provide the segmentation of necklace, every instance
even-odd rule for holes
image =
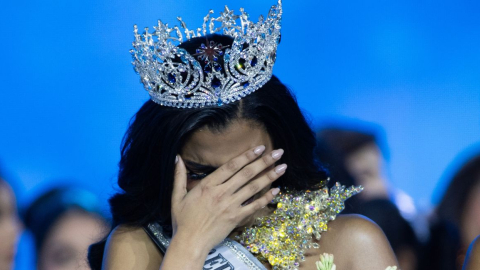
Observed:
[[[328,228],[327,223],[335,218],[344,208],[344,201],[363,190],[363,186],[346,188],[338,183],[329,190],[327,187],[312,191],[300,191],[286,190],[277,195],[273,201],[277,207],[273,214],[263,217],[257,218],[253,226],[247,229],[240,235],[236,236],[236,240],[244,246],[262,262],[267,262],[272,266],[274,270],[281,269],[297,269],[301,261],[305,261],[304,252],[310,248],[319,248],[318,244],[312,241],[313,237],[319,241],[322,232],[327,231]]]

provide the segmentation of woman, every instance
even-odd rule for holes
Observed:
[[[452,177],[443,197],[435,212],[434,220],[430,229],[430,238],[426,246],[422,257],[423,261],[421,269],[462,269],[462,265],[464,261],[467,249],[470,244],[480,233],[480,217],[478,213],[480,212],[480,152],[477,146],[473,151],[469,158],[461,164]]]
[[[100,210],[97,198],[91,192],[76,188],[55,188],[43,194],[30,205],[25,213],[25,224],[32,233],[35,241],[35,248],[37,256],[36,261],[36,268],[40,270],[71,270],[89,269],[86,258],[87,250],[89,245],[97,241],[103,237],[107,227],[107,223]]]
[[[203,28],[194,33],[182,22],[187,41],[183,42],[183,35],[178,28],[170,28],[159,21],[155,33],[136,34],[133,52],[135,67],[151,97],[136,114],[124,139],[118,182],[122,191],[111,198],[110,203],[114,222],[112,231],[106,240],[91,246],[89,258],[92,269],[224,269],[279,269],[284,268],[315,269],[315,262],[322,251],[333,254],[339,269],[382,269],[396,262],[388,243],[379,229],[368,221],[356,216],[340,217],[329,224],[329,232],[323,235],[320,248],[306,248],[316,246],[327,221],[335,218],[336,211],[343,207],[341,196],[350,197],[355,191],[351,189],[344,191],[339,187],[333,191],[338,198],[330,198],[322,188],[327,180],[327,175],[314,158],[315,138],[290,91],[271,73],[280,36],[281,2],[272,8],[268,17],[256,23],[250,22],[245,12],[235,16],[227,7],[218,18],[205,17]],[[309,224],[312,220],[310,213],[301,216],[294,214],[305,210],[306,203],[314,215],[324,215],[321,223]],[[221,31],[224,35],[206,34],[207,22],[211,33]],[[285,226],[291,221],[299,221],[298,226]],[[181,41],[178,47],[171,44],[170,39]],[[288,252],[289,257],[281,259],[281,251]],[[300,240],[305,241],[296,246],[291,244]]]

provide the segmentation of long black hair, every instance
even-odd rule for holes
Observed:
[[[468,159],[462,159],[463,163],[455,172],[451,179],[447,188],[436,210],[434,218],[430,227],[430,237],[428,242],[425,246],[422,256],[422,262],[421,269],[441,269],[461,269],[464,257],[463,249],[466,249],[469,243],[462,243],[462,223],[469,199],[474,195],[475,187],[480,184],[480,147],[477,145],[470,150],[475,154],[470,154]]]
[[[455,174],[450,182],[440,203],[437,209],[437,215],[454,223],[457,227],[461,227],[462,215],[472,191],[474,191],[474,187],[480,183],[480,152],[477,148],[477,153],[467,160]]]
[[[132,119],[129,128],[124,137],[119,166],[118,185],[122,189],[109,200],[113,219],[112,229],[121,223],[139,227],[152,221],[158,221],[167,231],[171,223],[171,196],[173,185],[175,156],[179,153],[187,137],[202,126],[220,131],[235,119],[245,119],[257,123],[267,131],[275,148],[282,148],[286,151],[281,160],[289,165],[289,170],[273,185],[300,190],[304,190],[324,185],[327,178],[327,174],[313,156],[316,143],[315,135],[303,115],[292,93],[277,77],[273,77],[260,89],[238,101],[220,106],[199,108],[183,109],[161,106],[149,100],[141,108]],[[89,261],[92,269],[101,269],[105,240],[91,246],[89,253]],[[180,45],[191,54],[205,42],[205,38],[194,38]],[[232,39],[226,36],[210,35],[208,40],[227,45],[232,44]]]

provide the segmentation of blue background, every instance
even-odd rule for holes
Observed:
[[[336,119],[363,120],[384,127],[390,154],[388,165],[389,174],[394,185],[410,194],[422,209],[437,201],[446,184],[444,179],[451,173],[451,161],[480,141],[480,1],[431,0],[419,1],[293,1],[285,0],[282,39],[274,71],[297,95],[299,103],[315,126],[319,126],[326,120]],[[199,27],[208,10],[222,11],[225,4],[236,11],[243,6],[255,21],[260,14],[266,14],[273,1],[230,1],[143,0],[115,1],[109,0],[31,1],[19,0],[3,2],[0,11],[2,65],[0,77],[0,158],[11,179],[17,180],[19,202],[24,205],[33,196],[50,185],[61,183],[77,183],[99,194],[104,202],[114,192],[120,143],[130,118],[148,98],[131,65],[129,51],[133,37],[133,24],[151,28],[159,18],[171,25],[178,24],[175,16],[181,16],[191,28]]]

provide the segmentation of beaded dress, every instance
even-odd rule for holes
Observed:
[[[319,248],[318,244],[313,242],[313,238],[320,240],[321,233],[327,231],[329,221],[334,220],[343,209],[345,200],[361,191],[363,187],[354,187],[346,188],[338,183],[332,189],[324,188],[312,191],[294,191],[284,190],[271,202],[276,205],[276,209],[272,214],[257,219],[252,227],[248,228],[240,235],[233,239],[227,238],[209,252],[203,270],[221,270],[226,269],[245,270],[249,269],[266,270],[263,264],[267,262],[275,269],[298,269],[300,262],[305,260],[304,255],[305,251],[310,248]],[[166,252],[171,239],[164,233],[161,227],[157,222],[147,224],[144,229],[162,253]]]

